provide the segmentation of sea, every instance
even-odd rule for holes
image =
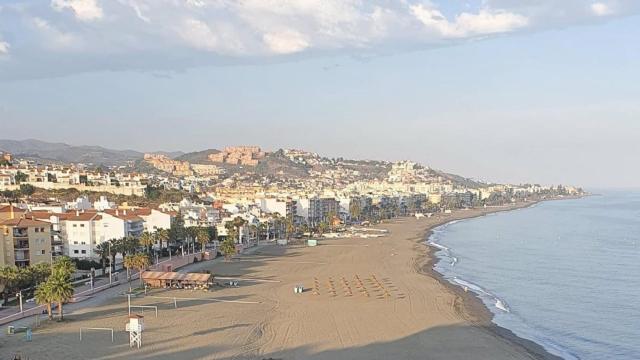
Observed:
[[[628,360],[640,360],[640,192],[599,191],[597,195],[576,199],[540,202],[532,207],[449,223],[435,229],[427,242],[437,249],[438,260],[434,268],[450,282],[477,293],[494,315],[494,322],[519,336],[539,343],[552,353],[566,359],[601,360],[605,359]]]

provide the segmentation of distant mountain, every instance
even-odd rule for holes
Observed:
[[[47,162],[80,163],[98,165],[118,165],[143,158],[144,153],[132,150],[117,150],[109,149],[98,146],[74,146],[62,143],[54,143],[31,139],[25,140],[0,140],[0,150],[6,151],[12,153],[15,157],[31,159],[36,161]]]
[[[187,153],[183,153],[177,156],[169,156],[175,160],[183,161],[187,161],[191,163],[200,164],[212,164],[208,157],[211,154],[215,154],[220,152],[220,150],[212,149],[209,149],[201,151]]]

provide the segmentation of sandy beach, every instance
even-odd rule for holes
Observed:
[[[131,300],[134,305],[157,305],[159,312],[157,319],[152,311],[146,310],[142,349],[129,349],[128,334],[124,330],[127,314],[127,297],[121,295],[127,288],[123,285],[89,301],[91,306],[74,309],[63,323],[52,322],[35,330],[32,342],[26,342],[23,335],[0,335],[0,355],[10,360],[17,351],[32,359],[303,359],[556,359],[536,344],[519,338],[491,323],[491,314],[474,295],[445,283],[430,269],[434,258],[424,241],[430,229],[445,222],[511,209],[506,207],[458,211],[452,214],[439,214],[427,219],[401,218],[377,227],[389,231],[386,237],[364,239],[356,238],[322,240],[318,247],[265,245],[230,262],[217,260],[190,265],[188,271],[210,270],[222,282],[232,278],[239,280],[239,287],[217,287],[211,292],[180,290],[154,290]],[[89,331],[79,340],[80,327],[115,328],[114,343],[106,332]],[[306,292],[294,295],[293,287],[303,285]]]

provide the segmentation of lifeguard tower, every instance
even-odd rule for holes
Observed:
[[[128,322],[126,325],[126,330],[130,335],[130,347],[136,346],[140,348],[142,344],[142,332],[144,328],[144,317],[137,314],[133,314],[128,317]]]

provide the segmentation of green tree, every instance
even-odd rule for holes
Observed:
[[[48,319],[51,320],[53,319],[52,308],[52,303],[55,301],[52,289],[51,283],[47,282],[42,282],[44,283],[39,284],[35,292],[35,299],[38,304],[42,305],[46,305],[47,309]]]
[[[290,218],[286,218],[284,222],[285,226],[285,230],[286,238],[290,240],[291,236],[295,231],[295,225],[292,219]]]
[[[34,194],[36,189],[35,188],[35,187],[29,184],[20,184],[19,190],[20,188],[20,193],[25,196],[30,196]]]
[[[0,268],[0,288],[3,293],[4,302],[3,304],[4,306],[8,305],[8,301],[10,293],[14,291],[17,284],[19,280],[19,274],[18,269],[13,266],[4,266]]]
[[[205,249],[206,244],[210,241],[210,233],[209,229],[205,227],[202,227],[198,229],[197,234],[197,239],[201,246],[201,250],[204,251]]]
[[[45,283],[50,288],[52,301],[57,302],[58,304],[59,320],[63,321],[63,304],[69,300],[73,296],[74,290],[72,283],[72,275],[75,271],[75,266],[69,257],[63,256],[56,261],[53,265],[51,274]]]
[[[28,180],[28,175],[19,171],[18,171],[15,176],[15,180],[17,184],[19,184]]]
[[[146,254],[138,253],[140,254],[129,255],[125,257],[124,262],[124,266],[131,271],[131,269],[136,269],[139,273],[140,280],[141,286],[143,283],[142,276],[142,272],[146,270],[150,266],[150,262],[149,258]],[[129,284],[131,284],[131,276],[130,274],[129,279]]]
[[[222,243],[220,249],[223,254],[224,254],[225,260],[229,260],[236,252],[235,242],[234,241],[232,237],[228,236]]]
[[[156,238],[159,242],[159,247],[162,251],[165,247],[162,245],[166,243],[168,249],[168,243],[170,236],[169,230],[165,229],[158,229],[155,233]]]
[[[329,228],[329,225],[324,221],[323,221],[318,224],[318,231],[320,234],[321,237]]]
[[[109,258],[110,254],[109,253],[110,242],[106,241],[101,242],[103,243],[98,244],[98,245],[95,250],[95,251],[100,257],[103,271],[106,271],[106,263]]]
[[[144,247],[148,254],[152,253],[151,252],[152,247],[155,241],[154,235],[147,231],[144,231],[139,238],[139,243]]]

